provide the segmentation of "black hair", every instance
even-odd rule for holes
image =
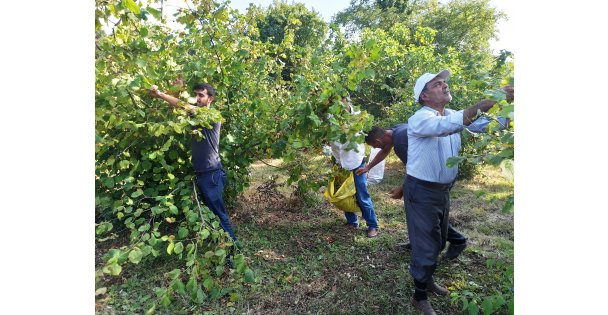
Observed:
[[[381,138],[386,134],[386,130],[378,126],[373,126],[365,138],[365,142],[369,144],[369,143]]]
[[[210,84],[206,83],[198,83],[193,86],[193,91],[200,90],[207,90],[207,95],[210,96],[214,97],[215,95],[215,90]]]

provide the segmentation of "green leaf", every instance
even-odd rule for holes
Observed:
[[[153,304],[152,307],[151,307],[146,311],[145,315],[150,315],[154,314],[156,310],[156,305],[158,304]]]
[[[109,177],[102,180],[102,183],[108,188],[113,188],[115,184],[114,179],[115,178]]]
[[[151,212],[155,215],[158,215],[164,212],[165,210],[165,208],[161,207],[155,206],[151,208]]]
[[[232,302],[236,302],[240,300],[240,295],[237,293],[232,293],[229,298],[229,301]]]
[[[179,243],[176,243],[173,250],[176,254],[180,254],[183,250],[184,247],[182,242],[177,242]]]
[[[171,304],[171,300],[169,296],[170,295],[164,295],[160,302],[160,303],[163,307],[167,307]]]
[[[483,314],[492,314],[493,306],[492,300],[491,298],[487,298],[482,302],[481,306],[483,310]]]
[[[460,156],[456,156],[454,157],[450,157],[446,162],[446,166],[449,168],[451,168],[458,165],[459,164],[463,161],[465,160],[465,158]]]
[[[140,67],[145,69],[146,65],[146,61],[142,59],[137,59],[135,63]],[[140,85],[138,84],[137,84],[135,85]]]
[[[136,191],[131,194],[132,199],[133,198],[136,198],[142,195],[143,193],[144,192],[140,189],[137,189]]]
[[[132,0],[123,0],[122,3],[122,5],[129,9],[132,13],[137,14],[141,13],[140,12],[140,7]]]
[[[179,269],[175,269],[167,273],[168,278],[172,280],[173,280],[177,279],[180,275],[181,274],[181,270]]]
[[[138,264],[141,260],[143,256],[143,254],[141,250],[138,248],[136,247],[130,251],[128,257],[131,263]]]
[[[107,289],[106,287],[104,287],[97,289],[95,292],[95,296],[100,295],[102,295],[106,293]]]
[[[189,292],[193,294],[193,298],[194,297],[196,296],[198,283],[196,277],[192,276],[191,276],[189,280],[186,284],[186,288],[188,291]]]
[[[104,272],[109,273],[114,276],[116,276],[120,274],[122,270],[122,267],[116,263],[112,263],[114,264],[109,265],[104,268]]]
[[[147,223],[142,225],[137,229],[140,232],[144,232],[148,230],[149,230],[150,226],[151,225]]]
[[[509,114],[514,112],[514,106],[513,104],[510,104],[503,106],[502,110],[499,113],[500,116],[507,117]]]
[[[309,119],[313,121],[316,126],[320,126],[322,123],[318,117],[318,116],[313,113],[311,113],[308,117]]]
[[[221,265],[217,265],[215,269],[216,274],[216,278],[217,276],[218,278],[223,274],[224,270],[224,266],[220,264]]]
[[[300,140],[294,140],[292,144],[292,147],[295,149],[301,148],[302,146],[302,144]]]
[[[468,306],[469,315],[477,315],[479,313],[479,309],[477,305],[477,304],[471,302]]]
[[[111,249],[103,256],[103,260],[109,265],[117,262],[121,254],[121,251],[118,249]]]
[[[153,15],[156,19],[160,20],[161,18],[161,11],[151,7],[147,7],[147,11]]]
[[[172,287],[179,293],[183,295],[185,295],[186,294],[185,289],[185,287],[183,283],[180,279],[176,279],[173,283],[173,285]]]
[[[208,277],[203,282],[203,287],[208,291],[210,291],[214,284],[214,280]]]
[[[216,256],[221,257],[225,257],[226,255],[226,251],[223,249],[218,249],[215,253]]]
[[[200,287],[199,287],[196,293],[196,297],[195,301],[199,304],[203,303],[206,297],[206,295]]]
[[[371,68],[367,68],[364,70],[364,74],[366,78],[373,79],[375,76],[375,71]]]
[[[187,228],[183,227],[181,227],[180,229],[179,227],[178,233],[178,237],[183,239],[184,238],[188,235],[189,232]]]
[[[201,234],[201,240],[203,240],[209,237],[210,235],[210,231],[206,229],[203,229],[200,234]]]
[[[167,248],[167,250],[166,250],[169,255],[171,255],[173,251],[174,247],[175,246],[173,242],[170,242]]]
[[[255,279],[253,271],[249,268],[247,268],[244,273],[245,279],[246,282],[251,283],[255,282]]]
[[[503,90],[499,89],[497,90],[489,90],[484,92],[485,95],[492,100],[496,102],[506,99],[506,94]]]
[[[512,149],[504,149],[497,155],[504,158],[508,158],[512,159],[514,156],[514,150]]]
[[[103,222],[99,224],[96,229],[96,234],[99,235],[112,230],[113,228],[113,226],[111,222]]]
[[[128,167],[130,163],[128,160],[121,160],[119,163],[119,167],[122,169],[124,169]]]

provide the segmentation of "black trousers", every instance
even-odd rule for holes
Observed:
[[[409,239],[412,247],[411,254],[410,273],[415,280],[425,283],[432,281],[432,277],[436,268],[439,254],[445,247],[447,241],[458,243],[466,241],[466,237],[449,225],[448,219],[449,215],[450,200],[449,193],[452,185],[434,184],[422,181],[408,175],[403,186],[406,218]]]

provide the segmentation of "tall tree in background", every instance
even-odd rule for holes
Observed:
[[[435,38],[436,48],[439,53],[445,53],[449,47],[459,51],[471,52],[480,51],[487,51],[489,48],[489,41],[497,37],[497,30],[496,25],[498,21],[506,18],[506,15],[492,7],[489,0],[452,0],[443,5],[439,5],[436,1],[429,1],[426,10],[422,11],[419,20],[421,25],[429,27],[438,31]]]
[[[394,24],[399,22],[403,23],[410,20],[410,18],[415,12],[419,11],[422,7],[416,0],[351,0],[350,6],[336,14],[332,22],[343,27],[346,38],[354,38],[360,35],[361,31],[366,28],[379,28],[385,30],[390,29]]]
[[[345,35],[349,38],[358,37],[364,28],[378,28],[388,31],[398,23],[408,24],[412,30],[418,25],[432,28],[439,32],[434,40],[438,53],[446,53],[449,46],[457,50],[476,51],[489,49],[489,40],[497,37],[497,22],[507,17],[504,13],[491,6],[489,0],[453,0],[442,4],[435,0],[352,0],[350,6],[335,16],[333,22],[344,29]]]
[[[322,44],[328,31],[328,25],[321,17],[318,12],[310,10],[302,3],[289,4],[283,1],[276,0],[266,9],[262,9],[254,5],[250,6],[248,10],[248,15],[254,17],[259,32],[255,39],[264,42],[269,42],[278,46],[278,50],[274,53],[285,65],[282,72],[283,79],[290,81],[293,68],[297,66],[298,60]]]

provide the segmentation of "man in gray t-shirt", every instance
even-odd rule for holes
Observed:
[[[236,242],[237,239],[233,231],[229,220],[229,216],[225,208],[222,195],[226,181],[226,174],[222,167],[219,155],[219,138],[221,126],[221,122],[217,122],[213,124],[211,129],[206,128],[202,128],[204,139],[197,140],[193,135],[191,140],[192,148],[192,162],[196,176],[196,182],[202,194],[204,204],[216,215],[220,218],[220,225],[230,236]],[[199,83],[192,88],[196,96],[196,105],[186,104],[185,107],[188,112],[192,113],[200,107],[205,107],[209,108],[215,96],[215,91],[213,87],[206,83],[203,84]],[[160,92],[156,86],[153,86],[149,93],[153,96],[162,99],[168,103],[173,107],[179,107],[177,97]],[[181,79],[177,79],[177,83],[182,85]]]

